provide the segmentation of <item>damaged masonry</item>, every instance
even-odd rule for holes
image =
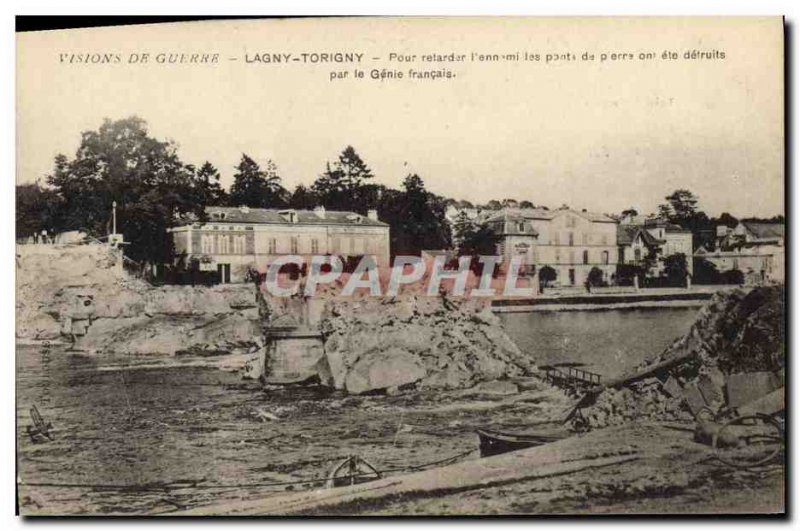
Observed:
[[[484,17],[279,17],[25,31],[22,18],[16,36],[15,315],[15,510],[20,516],[455,516],[787,514],[787,306],[784,101],[787,22],[781,17]]]

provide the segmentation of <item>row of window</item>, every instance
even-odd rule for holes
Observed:
[[[361,237],[332,237],[330,249],[323,249],[318,238],[305,238],[298,236],[291,236],[287,238],[274,237],[266,239],[266,253],[271,254],[319,254],[323,252],[328,252],[345,255],[381,254],[383,250],[382,244],[373,239]],[[201,234],[200,251],[204,254],[247,254],[246,236],[242,234],[237,235],[221,234]]]
[[[300,250],[299,237],[295,236],[291,236],[289,239],[289,248],[288,250],[289,254],[299,254]],[[279,251],[277,238],[270,238],[267,243],[267,254],[278,254]],[[310,254],[319,254],[320,250],[318,238],[312,238],[310,241]]]
[[[571,232],[565,233],[563,234],[557,231],[552,234],[550,245],[562,245],[562,240],[565,245],[573,246],[577,240],[575,233]],[[596,238],[592,238],[590,234],[585,232],[580,234],[580,241],[582,245],[588,245],[592,244],[592,240],[596,241]],[[608,234],[602,234],[600,237],[600,245],[608,245],[609,239]]]
[[[209,234],[203,234],[201,237],[201,252],[204,254],[246,254],[246,239],[245,235]]]
[[[555,250],[555,264],[577,264],[575,250],[570,250],[565,253],[558,249]],[[610,256],[608,251],[601,251],[598,262],[605,265],[609,264],[609,258]],[[581,258],[581,263],[587,265],[591,263],[598,263],[590,261],[590,254],[589,250],[583,250]]]

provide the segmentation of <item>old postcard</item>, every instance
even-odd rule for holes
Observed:
[[[785,512],[785,401],[784,23],[781,18],[366,18],[214,20],[17,32],[16,338],[17,504],[21,515],[391,515],[780,514]]]

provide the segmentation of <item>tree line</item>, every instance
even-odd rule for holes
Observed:
[[[230,191],[222,188],[219,170],[208,160],[198,167],[180,160],[175,142],[156,139],[149,132],[145,121],[135,116],[118,120],[105,120],[98,129],[82,133],[79,146],[74,156],[57,155],[51,172],[35,183],[16,186],[16,234],[19,239],[46,231],[50,234],[69,230],[82,230],[95,237],[102,237],[110,232],[112,201],[117,203],[118,229],[129,243],[125,253],[132,259],[145,263],[170,262],[173,258],[172,242],[166,229],[184,223],[188,217],[204,221],[206,206],[247,206],[261,208],[311,209],[318,206],[364,214],[374,208],[381,219],[390,225],[392,254],[418,254],[421,250],[451,248],[454,240],[462,254],[493,254],[498,238],[488,229],[475,223],[465,212],[469,209],[496,210],[503,208],[548,208],[530,201],[507,198],[479,204],[447,198],[428,192],[420,175],[408,174],[399,190],[375,183],[373,172],[352,146],[345,147],[336,160],[328,162],[310,186],[300,184],[290,191],[284,185],[277,164],[270,158],[262,165],[244,152],[236,166]],[[694,246],[714,250],[717,224],[734,227],[739,221],[727,212],[715,219],[699,209],[699,199],[690,190],[680,189],[667,196],[655,214],[692,232]],[[444,215],[451,206],[461,211],[452,227]],[[783,222],[783,215],[765,220],[751,217],[746,220]],[[636,208],[628,208],[621,215],[638,215]]]
[[[406,176],[400,191],[374,182],[374,174],[352,146],[346,146],[335,161],[329,162],[310,187],[299,185],[291,192],[284,185],[277,166],[270,158],[262,166],[247,154],[242,154],[229,191],[221,187],[219,170],[208,160],[198,167],[180,160],[175,142],[158,140],[149,133],[146,122],[137,116],[118,120],[105,120],[97,130],[82,133],[79,147],[71,159],[61,153],[55,157],[53,170],[34,184],[18,185],[16,191],[16,237],[23,238],[46,231],[50,234],[71,230],[80,230],[99,238],[111,232],[112,202],[117,204],[118,231],[125,235],[127,256],[142,263],[171,262],[174,252],[167,228],[185,223],[186,219],[206,220],[206,206],[237,206],[306,209],[322,206],[330,210],[352,211],[366,215],[369,209],[376,209],[380,219],[390,224],[391,248],[395,254],[417,254],[420,250],[449,248],[451,244],[451,232],[445,216],[447,200],[426,190],[423,179],[414,173]]]

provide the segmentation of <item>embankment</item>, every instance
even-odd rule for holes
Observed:
[[[276,360],[292,371],[295,382],[314,376],[320,383],[355,394],[378,392],[392,393],[407,389],[452,389],[468,387],[483,381],[516,377],[531,373],[536,368],[507,335],[485,301],[430,297],[411,288],[396,297],[340,297],[323,293],[311,301],[299,297],[279,299],[258,295],[251,284],[208,287],[171,286],[155,287],[127,276],[119,266],[119,254],[103,245],[89,246],[19,246],[17,253],[18,290],[17,307],[17,338],[23,340],[63,340],[73,342],[76,349],[100,353],[210,356],[231,353],[253,353],[245,370],[252,376],[264,375],[265,369],[258,360],[266,357],[266,373],[275,372]],[[294,331],[303,337],[278,338],[268,330],[280,329],[290,337]],[[316,340],[322,347],[311,345]]]
[[[17,338],[23,340],[53,340],[62,339],[75,342],[75,348],[91,352],[111,352],[127,354],[154,354],[169,355],[185,353],[212,354],[244,349],[253,350],[263,344],[254,291],[250,285],[205,287],[175,286],[155,287],[126,275],[119,265],[120,255],[102,244],[76,246],[17,246]]]
[[[630,382],[630,376],[619,378],[620,385],[611,385],[598,398],[596,403],[586,411],[590,425],[596,427],[625,423],[633,419],[674,420],[691,420],[706,410],[712,415],[725,405],[737,407],[781,388],[785,380],[785,294],[783,286],[766,286],[748,290],[735,290],[718,293],[699,313],[697,319],[688,332],[652,361],[643,363],[636,371],[645,376]],[[648,371],[648,367],[665,367],[659,370]]]

